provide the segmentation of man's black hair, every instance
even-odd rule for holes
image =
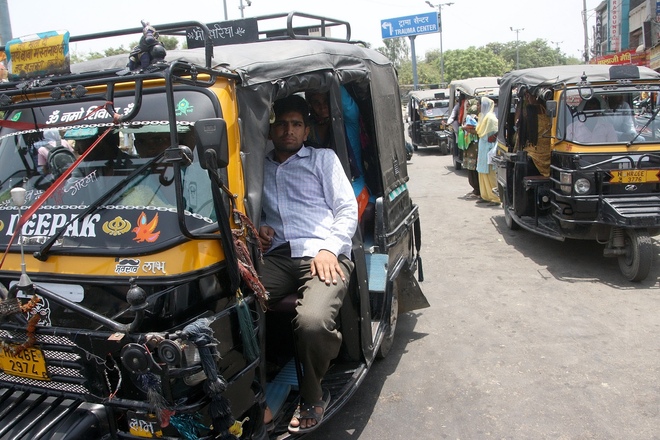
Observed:
[[[296,112],[301,114],[306,127],[309,123],[309,107],[305,99],[298,95],[291,95],[287,97],[274,102],[274,112],[276,117],[289,112]]]

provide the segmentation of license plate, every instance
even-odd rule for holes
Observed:
[[[611,170],[610,173],[612,177],[610,182],[615,184],[619,183],[624,184],[637,183],[660,182],[660,169],[646,169],[644,170]]]
[[[17,354],[12,354],[8,349],[0,349],[0,367],[6,374],[39,380],[49,380],[45,361],[42,350],[35,348],[28,348]]]

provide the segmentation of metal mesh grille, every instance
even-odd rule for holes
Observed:
[[[89,394],[89,390],[82,385],[51,381],[41,381],[15,376],[8,375],[3,372],[0,372],[0,382],[6,382],[42,388],[48,388],[48,389],[66,392],[82,394]]]
[[[36,342],[42,344],[50,344],[64,346],[75,346],[74,342],[69,339],[69,338],[61,336],[46,335],[42,334],[36,334]],[[19,341],[23,341],[27,338],[27,334],[24,332],[11,331],[0,329],[0,338],[9,339],[13,340],[11,342]]]
[[[70,368],[55,366],[48,366],[47,369],[50,377],[57,376],[63,376],[73,378],[83,378],[84,376],[78,370]]]
[[[77,362],[80,360],[80,356],[76,353],[56,351],[50,350],[43,350],[44,355],[47,359],[64,361]]]
[[[36,334],[36,344],[40,345],[45,358],[49,377],[56,377],[60,380],[43,381],[11,375],[0,371],[0,382],[5,382],[72,393],[89,394],[89,390],[79,383],[85,377],[82,373],[81,356],[75,352],[71,352],[69,347],[76,347],[68,337]],[[19,343],[25,340],[27,336],[25,332],[0,329],[0,338],[8,342]],[[77,365],[62,366],[62,362],[68,362]],[[68,351],[57,350],[58,346],[63,348]],[[67,383],[71,381],[76,383]]]

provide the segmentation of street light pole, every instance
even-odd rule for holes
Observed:
[[[516,70],[520,69],[519,68],[519,50],[518,43],[519,39],[518,38],[519,32],[524,30],[524,28],[518,28],[514,29],[513,27],[510,27],[511,31],[517,32],[516,33]]]
[[[554,56],[555,60],[555,65],[558,65],[559,49],[559,44],[563,43],[563,41],[558,42],[552,41],[550,41],[551,44],[555,44],[556,46],[556,48]]]
[[[241,18],[244,18],[244,9],[249,6],[251,6],[251,0],[245,0],[247,6],[244,6],[243,1],[244,0],[240,0],[240,4],[239,8],[241,12]]]
[[[441,78],[441,82],[444,86],[444,68],[443,51],[442,28],[442,6],[452,6],[453,2],[442,3],[435,5],[431,3],[431,2],[427,0],[426,3],[435,10],[436,6],[438,9],[438,23],[440,38],[440,60]]]

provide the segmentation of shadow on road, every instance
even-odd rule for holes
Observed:
[[[558,280],[573,283],[600,283],[623,290],[659,288],[658,281],[660,274],[660,265],[654,263],[648,276],[645,280],[636,283],[627,281],[620,272],[616,258],[604,258],[603,253],[604,245],[591,240],[574,240],[568,239],[562,242],[543,237],[523,229],[512,231],[506,225],[503,213],[500,208],[500,215],[491,216],[492,223],[500,233],[504,241],[525,256],[544,268],[539,271],[543,277],[551,276]],[[654,239],[654,262],[660,261],[657,243]]]
[[[403,355],[407,353],[407,344],[419,340],[427,336],[427,334],[416,332],[415,328],[419,314],[411,312],[399,316],[394,342],[386,359],[376,360],[356,393],[360,394],[360,399],[352,399],[338,412],[342,416],[332,418],[321,428],[305,437],[310,440],[339,440],[358,439],[368,423],[378,399],[389,399],[387,395],[381,395],[381,390],[386,379],[395,372]]]

